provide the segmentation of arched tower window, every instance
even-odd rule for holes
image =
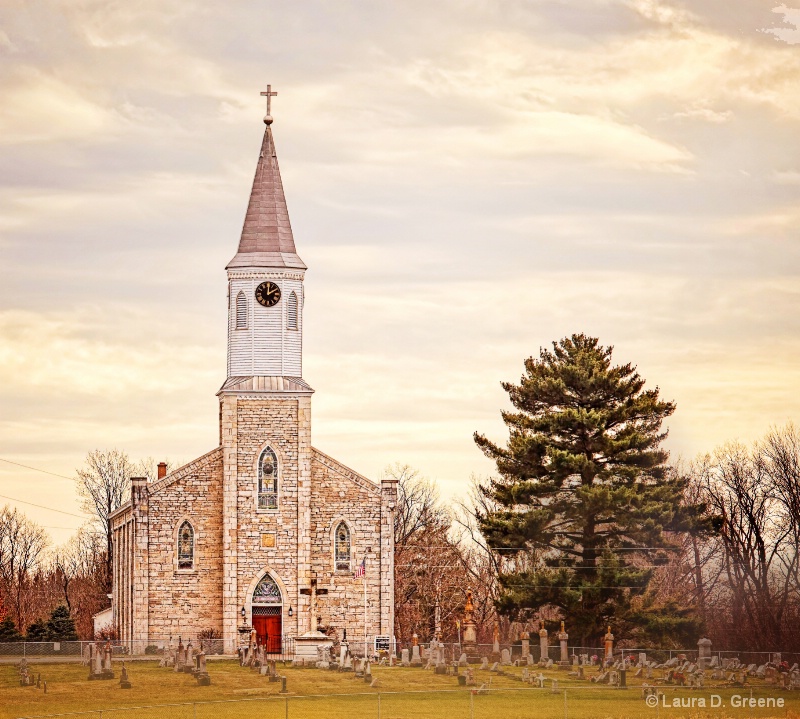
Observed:
[[[247,311],[248,311],[246,294],[242,291],[240,291],[237,296],[236,301],[236,329],[247,329],[248,322]]]
[[[178,569],[194,569],[194,531],[190,522],[187,520],[180,525],[178,532],[177,547]]]
[[[350,571],[351,567],[351,536],[349,528],[343,520],[337,527],[334,536],[334,547],[335,571]]]
[[[259,460],[258,469],[258,509],[277,509],[278,503],[278,463],[276,455],[269,446],[262,453]]]
[[[297,294],[292,290],[287,302],[287,327],[291,330],[298,330],[298,301]]]

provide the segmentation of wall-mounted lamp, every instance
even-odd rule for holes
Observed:
[[[243,621],[245,620],[246,616],[246,610],[244,606],[242,606],[241,611],[241,616]]]
[[[293,609],[291,605],[288,610],[288,616],[291,617],[293,616]]]

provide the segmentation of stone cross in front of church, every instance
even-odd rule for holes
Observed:
[[[309,632],[313,632],[318,631],[317,602],[317,597],[328,594],[328,588],[317,587],[317,578],[311,579],[309,587],[300,589],[301,594],[310,596],[309,619]]]

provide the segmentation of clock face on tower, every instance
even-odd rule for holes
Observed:
[[[281,295],[280,287],[271,281],[267,281],[262,283],[256,288],[255,295],[256,299],[262,306],[271,307],[275,305],[280,301]]]

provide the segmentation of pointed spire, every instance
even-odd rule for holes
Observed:
[[[268,114],[264,119],[266,127],[238,250],[226,269],[247,267],[290,268],[307,269],[296,252],[271,129],[272,117]]]

